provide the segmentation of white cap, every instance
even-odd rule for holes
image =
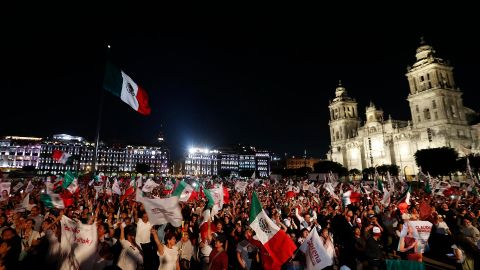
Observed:
[[[290,227],[291,226],[291,222],[287,219],[286,220],[285,218],[284,223],[286,227]]]
[[[380,228],[375,226],[374,228],[373,226],[373,233],[376,234],[381,233],[381,232]]]

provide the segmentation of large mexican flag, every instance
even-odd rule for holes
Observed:
[[[281,265],[292,256],[296,249],[296,245],[286,233],[282,230],[271,220],[263,209],[255,191],[252,196],[252,204],[250,212],[250,227],[256,232],[256,236],[261,243],[262,243],[272,258],[277,264]]]
[[[151,111],[148,100],[148,96],[145,90],[138,85],[126,74],[121,70],[109,62],[107,62],[103,86],[106,90],[118,97],[138,112],[144,115],[149,115]]]

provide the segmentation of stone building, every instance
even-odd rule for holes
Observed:
[[[408,100],[411,114],[411,119],[407,121],[394,120],[389,117],[385,120],[383,110],[377,107],[372,103],[366,107],[365,117],[366,121],[362,124],[355,99],[349,96],[345,88],[340,83],[335,92],[335,98],[329,103],[330,119],[329,123],[331,139],[331,148],[328,154],[329,159],[342,164],[349,169],[355,168],[360,170],[385,164],[395,164],[407,175],[417,174],[418,170],[415,162],[414,155],[417,150],[440,147],[452,147],[461,155],[471,152],[479,152],[478,138],[479,134],[479,125],[468,125],[467,115],[476,112],[463,106],[462,93],[454,81],[453,68],[448,62],[436,56],[434,48],[422,41],[416,52],[416,61],[412,66],[407,68],[406,76],[409,84]]]

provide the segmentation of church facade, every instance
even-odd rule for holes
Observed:
[[[355,168],[360,170],[385,164],[396,164],[405,175],[412,175],[418,173],[414,157],[415,151],[428,148],[449,147],[456,149],[460,156],[472,152],[479,153],[478,136],[478,125],[469,125],[467,121],[467,114],[474,112],[463,106],[462,93],[454,81],[453,68],[448,62],[436,56],[434,49],[422,40],[420,47],[416,51],[416,61],[412,66],[407,68],[406,76],[409,84],[408,100],[412,119],[406,121],[389,119],[384,119],[384,112],[372,103],[366,107],[365,116],[366,121],[362,123],[360,118],[356,100],[348,95],[347,91],[340,83],[335,92],[335,98],[329,103],[330,119],[329,123],[331,143],[328,158],[333,161],[340,163],[349,170]]]

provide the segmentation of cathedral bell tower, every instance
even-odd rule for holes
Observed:
[[[453,75],[453,67],[446,61],[436,56],[433,47],[426,44],[422,37],[420,45],[416,51],[416,61],[412,67],[408,67],[406,75],[409,84],[410,92],[408,98],[414,127],[419,128],[430,128],[430,127],[444,124],[463,125],[467,125],[462,98],[462,93],[456,86]]]
[[[329,123],[331,139],[331,159],[336,162],[346,164],[346,156],[345,141],[352,138],[356,137],[360,122],[358,115],[357,104],[356,100],[348,96],[346,89],[342,86],[341,81],[335,91],[335,98],[329,103],[330,119]]]

